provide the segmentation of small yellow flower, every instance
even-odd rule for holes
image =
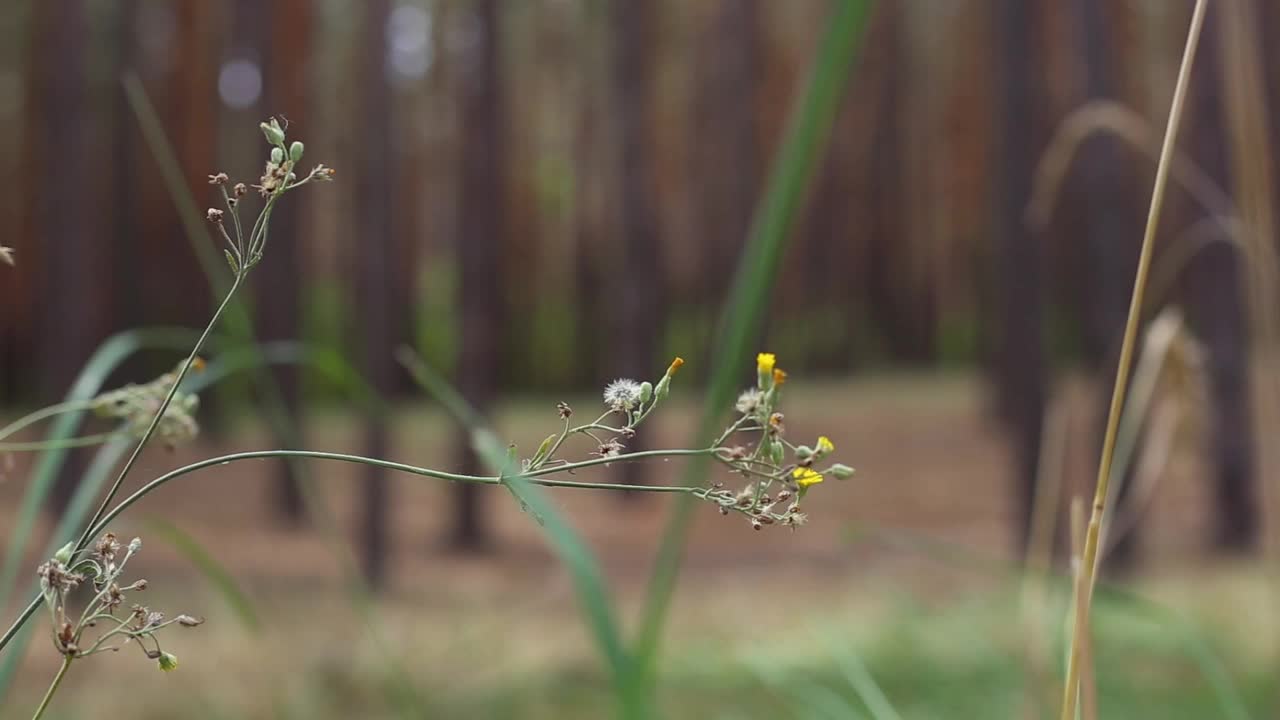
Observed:
[[[772,353],[759,353],[757,356],[757,370],[762,374],[772,374],[776,361],[776,356]]]
[[[834,451],[835,447],[831,440],[825,436],[819,436],[817,443],[817,455],[824,455]]]
[[[682,357],[677,356],[673,360],[666,373],[667,376],[673,376],[685,362]]]
[[[785,383],[787,378],[787,373],[781,369],[774,369],[772,373],[774,384],[775,386],[779,386]]]
[[[820,483],[824,480],[823,475],[810,468],[802,467],[794,470],[792,474],[793,478],[798,486],[803,490]]]

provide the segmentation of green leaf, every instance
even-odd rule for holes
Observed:
[[[421,387],[445,407],[472,434],[472,444],[480,458],[503,482],[517,501],[537,519],[552,548],[571,573],[577,598],[597,647],[607,662],[616,688],[622,697],[631,666],[600,569],[591,551],[548,500],[543,489],[529,482],[519,472],[518,460],[513,464],[512,459],[482,417],[449,383],[408,348],[400,348],[397,358]]]
[[[531,466],[535,467],[539,465],[546,457],[558,436],[557,434],[551,434],[541,443],[530,462]]]
[[[849,79],[871,7],[871,0],[837,0],[805,89],[793,113],[763,199],[753,219],[749,241],[724,308],[721,322],[716,369],[712,375],[695,448],[711,442],[725,408],[729,407],[740,379],[754,353],[751,347],[772,292],[786,243],[823,153]],[[687,497],[680,499],[663,535],[633,652],[638,683],[651,684],[660,636],[676,581],[693,511]],[[699,485],[710,465],[704,456],[689,462],[682,485]]]
[[[157,536],[172,546],[199,570],[220,595],[234,613],[246,630],[253,631],[259,629],[261,625],[250,599],[220,562],[193,537],[172,523],[160,518],[152,517],[145,522],[149,536]]]

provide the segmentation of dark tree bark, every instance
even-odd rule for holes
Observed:
[[[264,97],[271,106],[264,109],[268,114],[285,116],[292,128],[300,128],[305,136],[310,96],[306,69],[313,27],[311,10],[314,4],[308,0],[277,0],[271,4],[270,24],[273,29],[264,54]],[[260,324],[260,335],[263,340],[294,340],[300,335],[300,300],[304,261],[301,250],[301,206],[306,198],[292,197],[273,211],[269,249],[259,270],[261,277],[258,286],[263,289],[257,308]],[[277,465],[276,503],[280,514],[289,522],[300,522],[305,510],[301,486],[291,463],[282,462]],[[278,365],[272,372],[293,432],[288,435],[302,434],[301,389],[298,368],[293,365]],[[299,438],[280,437],[280,445],[287,446]],[[299,176],[311,163],[305,158]]]
[[[649,132],[652,34],[656,8],[649,2],[610,2],[613,48],[612,62],[614,91],[613,102],[614,141],[618,148],[618,228],[622,257],[617,277],[618,331],[613,340],[618,373],[643,380],[655,374],[659,344],[665,321],[663,255],[657,222],[656,189]],[[619,471],[623,482],[638,485],[645,480],[641,463],[624,463]],[[630,441],[629,451],[644,450],[643,434]]]
[[[575,251],[573,255],[573,285],[577,347],[589,349],[575,363],[573,380],[577,386],[592,386],[606,381],[600,349],[606,347],[605,337],[609,326],[610,310],[600,300],[604,295],[602,251],[608,244],[611,193],[607,185],[609,163],[608,152],[608,129],[604,88],[608,74],[603,67],[605,31],[603,13],[586,11],[580,25],[579,61],[581,86],[574,151],[575,195]]]
[[[88,159],[88,128],[83,120],[88,111],[86,48],[88,44],[87,8],[82,0],[58,0],[36,6],[37,41],[31,43],[37,106],[44,117],[40,127],[29,127],[28,146],[40,149],[34,177],[27,180],[36,189],[36,233],[31,236],[42,238],[41,270],[38,311],[40,333],[38,350],[41,397],[58,399],[67,389],[86,360],[106,334],[106,312],[109,305],[107,279],[101,269],[109,264],[108,245],[96,232],[98,223],[91,215],[96,209],[93,199],[92,166]],[[54,486],[51,509],[58,516],[69,502],[86,464],[85,451],[73,452]]]
[[[1249,399],[1247,316],[1243,301],[1244,283],[1239,254],[1230,244],[1214,242],[1200,251],[1184,270],[1185,294],[1191,324],[1205,345],[1212,406],[1211,453],[1215,476],[1216,522],[1214,540],[1219,549],[1241,551],[1253,548],[1259,540],[1259,522],[1253,477],[1253,430]],[[1223,187],[1232,187],[1221,94],[1219,7],[1209,7],[1189,91],[1187,146],[1195,162]]]
[[[1032,55],[1033,3],[1026,0],[1001,0],[998,6],[998,42],[1001,71],[998,114],[999,140],[997,231],[997,258],[1001,286],[998,391],[1002,412],[1012,434],[1018,547],[1025,550],[1035,493],[1045,400],[1046,368],[1040,333],[1044,301],[1042,291],[1042,250],[1039,240],[1028,232],[1023,219],[1028,202],[1034,160],[1029,127],[1032,116],[1033,81],[1028,60]]]
[[[173,65],[163,106],[167,109],[167,132],[176,152],[188,188],[200,207],[211,207],[214,193],[206,178],[215,169],[218,108],[216,83],[217,67],[213,34],[218,8],[214,3],[180,2],[172,5],[176,23],[176,34],[171,52]],[[209,285],[186,236],[186,231],[167,187],[161,196],[164,229],[159,241],[166,245],[152,261],[158,263],[165,256],[172,258],[164,273],[148,273],[165,276],[148,302],[174,313],[174,319],[185,325],[203,327],[211,312]]]
[[[356,284],[362,371],[375,390],[386,395],[394,387],[396,371],[393,355],[394,335],[389,317],[392,301],[388,279],[392,272],[392,214],[397,210],[392,204],[395,164],[390,123],[391,95],[385,72],[385,33],[391,0],[370,0],[365,6],[362,34],[363,60],[360,70],[362,89],[359,183],[356,189],[359,239],[348,251],[352,253],[357,276]],[[384,470],[365,465],[363,489],[362,565],[368,581],[375,586],[385,585],[390,551],[389,485]],[[364,453],[371,457],[387,457],[389,448],[388,420],[382,413],[365,416]]]
[[[691,150],[689,171],[698,184],[697,222],[700,272],[695,301],[712,314],[726,295],[749,232],[759,184],[760,153],[756,109],[756,91],[760,78],[759,0],[721,0],[709,32],[704,39],[697,69],[693,108],[695,141]],[[706,346],[702,357],[711,357],[712,347]],[[710,364],[706,364],[700,375],[709,372]]]
[[[504,147],[499,0],[476,0],[463,9],[463,20],[471,31],[468,44],[457,59],[460,102],[461,159],[457,248],[460,277],[458,302],[463,330],[456,381],[458,389],[469,402],[482,412],[490,406],[498,373],[499,332],[503,326],[500,270],[505,221],[502,166]],[[477,486],[460,484],[455,487],[450,541],[456,549],[475,550],[484,547],[490,539],[483,515],[482,497]],[[461,448],[462,473],[478,472],[483,461],[472,451],[468,430],[460,428],[457,447]]]
[[[906,58],[905,18],[901,7],[885,3],[878,11],[877,20],[882,35],[877,49],[882,70],[877,101],[880,111],[876,126],[872,165],[876,180],[871,186],[874,197],[875,236],[870,246],[867,260],[872,269],[867,278],[871,312],[894,360],[905,363],[927,363],[934,355],[935,320],[931,300],[921,302],[912,297],[917,285],[904,270],[903,253],[909,252],[908,225],[904,221],[903,193],[906,187],[907,136],[909,125],[906,116]]]
[[[1064,209],[1058,216],[1075,219],[1072,236],[1083,240],[1085,253],[1084,272],[1078,275],[1085,312],[1085,353],[1101,380],[1100,414],[1096,423],[1099,450],[1107,420],[1109,400],[1119,358],[1119,349],[1136,271],[1142,220],[1135,181],[1128,171],[1129,165],[1119,139],[1108,133],[1098,133],[1085,140],[1079,150]],[[1114,97],[1118,65],[1102,0],[1077,0],[1075,6],[1078,36],[1085,64],[1085,89],[1090,100]],[[1129,532],[1118,538],[1111,556],[1111,564],[1123,566],[1132,562],[1137,533]],[[1133,470],[1132,464],[1120,490],[1119,505],[1125,506]]]

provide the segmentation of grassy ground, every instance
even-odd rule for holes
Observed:
[[[794,437],[829,434],[860,475],[845,484],[823,484],[808,500],[812,523],[799,532],[757,531],[708,509],[698,515],[662,667],[662,702],[668,718],[858,718],[1050,717],[1056,701],[1066,588],[1055,583],[1044,600],[1024,605],[1022,583],[1011,570],[1005,450],[984,419],[980,388],[967,378],[881,379],[872,382],[789,384],[787,420]],[[341,568],[316,533],[281,527],[268,510],[270,466],[260,463],[212,471],[147,499],[120,531],[144,533],[147,517],[164,517],[194,534],[235,576],[252,600],[261,628],[247,628],[185,560],[161,542],[149,542],[137,568],[153,582],[155,605],[209,616],[209,624],[168,640],[183,664],[177,673],[161,674],[140,655],[107,656],[75,670],[51,717],[341,718],[418,717],[598,718],[609,714],[610,698],[576,611],[568,578],[546,550],[534,526],[498,492],[488,494],[497,540],[492,554],[456,557],[441,548],[448,488],[405,478],[395,484],[395,579],[368,621],[349,602]],[[1152,508],[1143,537],[1147,569],[1132,585],[1103,593],[1096,628],[1102,717],[1268,717],[1276,688],[1272,592],[1255,562],[1223,564],[1203,550],[1201,462],[1189,451],[1175,461]],[[627,618],[634,617],[666,506],[658,500],[626,508],[612,494],[553,494],[597,551]],[[395,458],[447,468],[452,438],[438,414],[411,410],[399,422]],[[0,718],[26,718],[54,667],[46,642],[36,642],[22,672],[18,693],[0,708]],[[344,466],[309,465],[309,474],[337,512],[345,533],[356,525],[355,472]],[[502,429],[529,447],[554,427],[554,399],[514,404],[501,414]],[[248,421],[234,437],[180,451],[180,457],[152,452],[139,478],[191,457],[272,444]],[[357,435],[345,418],[318,415],[309,429],[313,448],[352,449]],[[676,443],[687,433],[691,412],[681,406],[654,429],[654,443]],[[16,503],[20,483],[0,484],[0,523]],[[652,465],[651,479],[661,482],[674,468]],[[1087,460],[1068,476],[1088,476]]]

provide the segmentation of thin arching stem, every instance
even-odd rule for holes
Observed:
[[[44,714],[67,672],[72,660],[72,656],[65,656],[59,669],[45,695],[33,716],[33,720],[39,720]]]
[[[195,344],[187,358],[180,368],[169,390],[147,429],[140,439],[81,536],[76,545],[76,551],[83,549],[94,534],[91,529],[106,513],[128,474],[136,463],[147,443],[153,435],[177,392],[179,387],[224,311],[229,305],[245,276],[243,267],[235,276],[234,280],[226,295]]]
[[[38,409],[14,421],[0,430],[0,439],[8,437],[22,429],[43,420],[64,413],[92,409],[92,400],[78,400],[64,402]]]
[[[31,452],[83,447],[99,445],[122,435],[122,431],[93,434],[60,440],[37,441],[12,443],[0,443],[0,452]]]
[[[242,461],[275,458],[304,458],[372,465],[396,471],[453,482],[496,485],[502,484],[502,477],[457,474],[386,460],[333,452],[297,450],[265,450],[236,453],[206,459],[171,471],[152,480],[99,516],[86,529],[86,537],[94,537],[125,510],[155,490],[171,481],[204,469]],[[714,449],[675,449],[637,452],[611,458],[597,458],[540,469],[523,475],[532,483],[548,487],[576,489],[623,490],[654,493],[697,494],[704,488],[681,486],[629,485],[554,479],[545,476],[613,463],[649,459],[706,455],[714,453]],[[6,647],[39,606],[40,599],[38,595],[23,611],[0,638],[0,652]]]

